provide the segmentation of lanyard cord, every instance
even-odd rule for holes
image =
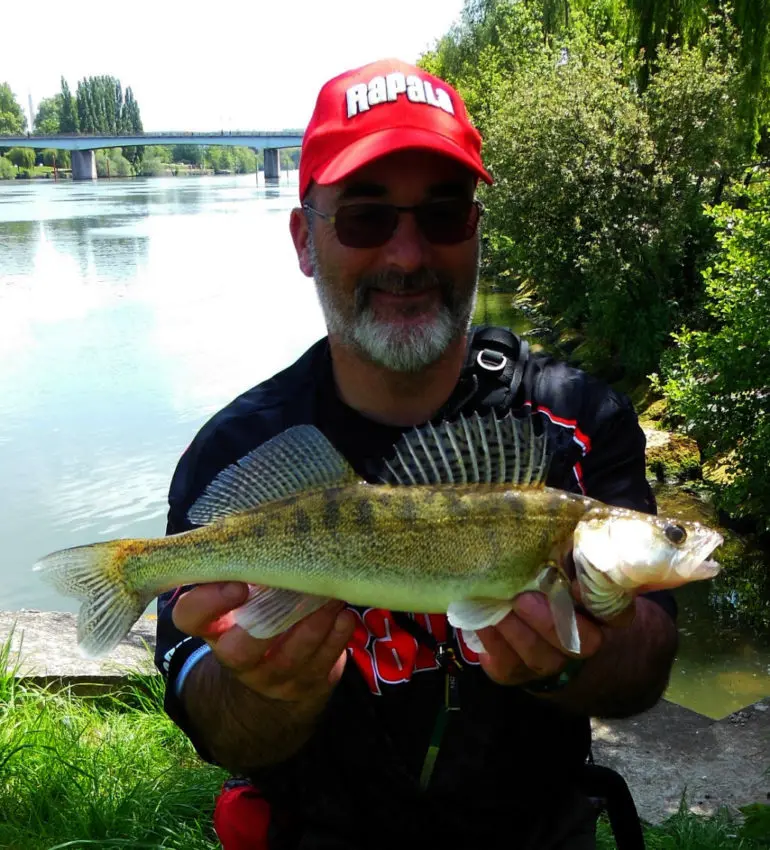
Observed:
[[[419,782],[421,790],[425,791],[429,785],[447,725],[450,712],[460,711],[459,676],[463,668],[456,656],[455,650],[446,643],[439,643],[434,636],[403,612],[392,612],[393,619],[417,641],[422,643],[434,652],[440,667],[445,672],[444,699],[438,710],[426,754],[424,759]]]

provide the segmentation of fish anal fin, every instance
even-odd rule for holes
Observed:
[[[345,459],[318,429],[307,424],[289,428],[261,445],[235,463],[222,470],[188,511],[188,518],[194,525],[204,525],[231,515],[255,508],[261,504],[289,497],[301,492],[349,484],[360,479]]]
[[[513,600],[481,599],[465,599],[450,603],[447,610],[448,621],[453,627],[462,629],[464,634],[468,632],[475,632],[486,627],[496,625],[513,609]]]
[[[288,590],[255,585],[250,585],[247,601],[241,606],[233,611],[234,622],[254,637],[261,639],[271,638],[285,631],[305,617],[317,610],[329,601],[329,598]]]

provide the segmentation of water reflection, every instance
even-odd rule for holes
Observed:
[[[710,581],[693,583],[675,591],[679,605],[680,649],[667,694],[669,699],[715,718],[720,718],[770,694],[770,566],[768,554],[751,541],[722,528],[726,543],[714,553],[722,568],[720,574]],[[716,511],[695,494],[676,487],[658,485],[656,493],[660,511],[717,526]]]
[[[75,611],[76,603],[58,596],[29,572],[31,564],[46,551],[112,537],[163,533],[167,486],[177,459],[205,418],[231,398],[291,362],[324,331],[312,284],[299,272],[288,232],[288,210],[295,204],[296,182],[267,190],[255,185],[253,175],[241,178],[198,178],[70,184],[0,185],[0,359],[0,535],[3,541],[1,608],[37,607]]]

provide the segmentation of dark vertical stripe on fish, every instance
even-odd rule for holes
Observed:
[[[415,501],[412,496],[407,495],[401,498],[402,519],[408,523],[413,523],[417,517],[417,509]]]
[[[324,529],[333,534],[338,531],[340,524],[340,505],[337,496],[337,491],[325,491],[322,522]]]
[[[299,508],[294,513],[294,522],[293,529],[297,535],[308,535],[312,529],[312,522],[306,510]]]
[[[361,528],[367,531],[374,531],[375,523],[374,511],[371,502],[368,498],[362,498],[357,500],[356,505],[356,522]]]

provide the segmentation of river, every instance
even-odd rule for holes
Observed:
[[[288,212],[296,201],[297,173],[288,173],[275,188],[255,184],[255,176],[158,178],[86,183],[0,181],[0,477],[0,609],[76,610],[76,602],[58,595],[29,570],[37,558],[53,550],[115,537],[163,534],[168,483],[179,456],[202,423],[229,399],[290,363],[325,331],[311,282],[300,273],[288,231]],[[683,641],[669,696],[715,718],[770,693],[770,639],[741,631],[717,641],[700,591],[682,595]]]

